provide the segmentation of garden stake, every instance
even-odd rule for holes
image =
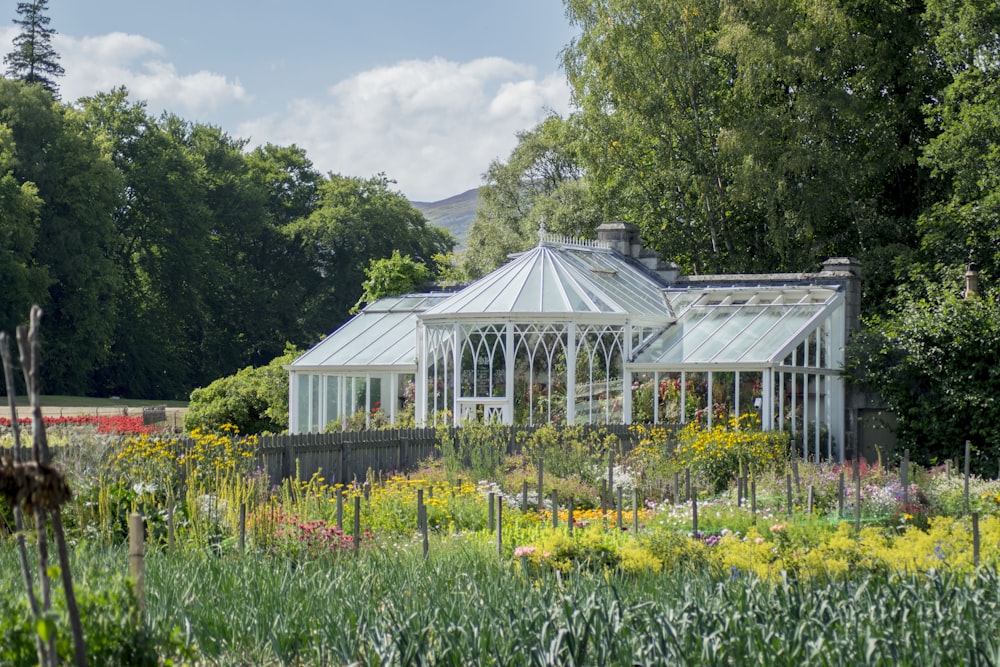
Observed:
[[[144,611],[145,604],[144,585],[144,530],[142,514],[132,513],[129,517],[129,567],[130,575],[134,580],[137,608],[140,614]]]
[[[855,477],[855,528],[857,533],[860,533],[861,525],[861,500],[860,496],[861,490],[861,482],[860,473],[859,470]]]
[[[553,529],[557,529],[558,525],[558,501],[557,490],[553,489],[551,497],[552,513],[552,525]]]
[[[527,480],[523,480],[522,485],[522,491],[521,508],[522,514],[526,514],[528,506],[528,485]]]
[[[902,491],[903,509],[905,512],[909,504],[908,479],[909,449],[904,449],[904,453],[900,470]]]
[[[979,513],[975,511],[972,515],[973,552],[974,566],[978,567],[980,559],[980,543],[979,520]]]
[[[813,485],[809,485],[807,492],[807,513],[811,515],[813,512],[813,507],[814,489]]]
[[[502,522],[503,500],[501,496],[498,496],[496,506],[496,544],[498,556],[502,556]]]
[[[685,495],[684,500],[686,501],[691,498],[690,468],[686,468],[685,471]]]
[[[633,531],[635,535],[638,535],[639,530],[638,505],[638,493],[637,489],[633,488],[632,496],[633,510]]]
[[[544,496],[543,483],[543,459],[539,457],[538,464],[538,478],[537,501],[537,510],[540,514],[543,508],[543,500]]]
[[[571,537],[573,532],[574,516],[573,517],[574,499],[571,495],[568,502],[568,533]]]
[[[839,476],[838,497],[838,518],[842,519],[844,511],[845,487],[845,475],[843,471],[841,471]]]
[[[793,510],[792,499],[792,478],[791,474],[787,474],[786,479],[787,514],[791,515]]]
[[[494,515],[495,509],[494,507],[495,493],[492,491],[488,493],[488,504],[487,527],[491,532],[494,528]]]
[[[361,499],[359,495],[354,497],[353,538],[353,548],[355,556],[359,553],[360,539],[361,541],[360,530],[360,511]]]
[[[623,527],[622,510],[623,512],[622,503],[622,489],[620,485],[617,489],[617,527],[620,531]]]
[[[423,501],[423,489],[417,489],[417,519],[418,529],[422,536],[422,541],[423,555],[426,560],[428,553],[428,527],[426,507]]]
[[[752,523],[754,525],[756,525],[756,484],[755,480],[751,480],[750,484],[751,486],[751,501]]]
[[[692,489],[691,502],[692,500],[692,536],[696,538],[698,537],[698,520],[697,497],[697,493],[696,489]]]
[[[605,486],[605,482],[606,481],[602,480],[600,492],[601,512],[602,522],[606,521],[607,507],[607,497],[608,493]],[[602,525],[606,527],[606,523]]]
[[[245,552],[246,536],[246,503],[241,501],[239,509],[239,549],[241,554]]]
[[[614,486],[614,468],[613,464],[614,460],[614,452],[609,450],[608,457],[608,488],[613,490]]]
[[[337,489],[336,506],[336,523],[338,531],[343,531],[343,489]]]
[[[174,549],[175,539],[174,505],[173,497],[171,497],[168,503],[167,512],[167,547],[168,553],[173,553]]]
[[[964,495],[965,513],[969,513],[969,488],[970,466],[971,442],[966,439],[965,446],[964,484]]]

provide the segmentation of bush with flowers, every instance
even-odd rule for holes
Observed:
[[[696,422],[690,423],[677,433],[677,444],[673,453],[674,461],[679,468],[689,468],[703,479],[715,493],[721,491],[742,472],[752,477],[768,471],[783,470],[789,456],[789,437],[787,433],[775,431],[762,431],[754,425],[755,416],[748,414],[707,428]]]

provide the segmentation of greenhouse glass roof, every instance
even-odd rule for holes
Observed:
[[[426,321],[518,315],[526,317],[539,317],[563,316],[577,318],[597,317],[603,321],[624,321],[629,319],[643,323],[663,325],[673,320],[669,303],[664,298],[663,287],[653,278],[615,252],[598,244],[562,243],[547,241],[515,257],[512,261],[427,311],[421,318]]]
[[[677,320],[635,355],[631,365],[635,369],[676,369],[760,367],[777,364],[828,316],[843,298],[839,291],[828,287],[737,287],[733,288],[667,289],[667,296],[678,313]]]
[[[448,298],[452,294],[416,294],[381,299],[365,307],[362,311],[293,362],[288,368],[297,371],[320,370],[325,372],[341,370],[368,371],[384,369],[403,370],[409,368],[413,372],[416,368],[415,332],[417,315],[433,305]]]

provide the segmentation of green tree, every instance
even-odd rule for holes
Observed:
[[[59,56],[50,43],[56,31],[48,26],[51,20],[46,14],[47,0],[34,0],[30,2],[18,2],[17,9],[18,18],[12,21],[21,29],[13,41],[14,50],[7,54],[4,59],[9,77],[30,84],[38,84],[57,97],[58,89],[55,79],[64,75],[64,69],[59,63]]]
[[[391,257],[394,250],[411,257],[415,261],[429,266],[435,254],[448,252],[455,243],[446,230],[428,225],[422,213],[410,205],[403,195],[390,189],[391,182],[383,175],[367,179],[331,175],[319,188],[319,201],[315,210],[309,217],[289,225],[286,231],[306,255],[311,269],[308,296],[301,305],[307,318],[306,327],[316,338],[330,331],[347,316],[362,294],[365,272],[371,260]]]
[[[362,296],[352,309],[352,313],[358,312],[365,304],[369,304],[381,298],[408,293],[425,286],[430,278],[430,271],[426,265],[415,261],[408,255],[401,255],[398,250],[394,250],[390,258],[372,259],[366,272]]]
[[[288,373],[283,366],[291,363],[300,353],[295,347],[286,345],[285,353],[261,367],[247,367],[229,376],[216,380],[205,387],[194,390],[184,420],[185,429],[189,431],[196,428],[208,431],[218,431],[223,424],[232,424],[238,427],[241,434],[278,433],[288,430],[288,394],[289,390]]]
[[[48,288],[40,304],[45,314],[45,361],[42,365],[42,387],[46,393],[86,394],[90,390],[93,371],[106,360],[113,336],[116,316],[114,296],[120,287],[119,274],[112,258],[116,241],[113,216],[117,202],[119,174],[74,111],[57,103],[41,87],[0,79],[0,123],[10,131],[10,172],[21,187],[31,183],[39,198],[37,242],[33,254],[33,266],[43,267],[48,275]]]
[[[694,273],[814,269],[827,255],[857,254],[876,270],[890,262],[871,259],[916,246],[913,222],[922,202],[922,174],[916,162],[916,149],[926,135],[919,110],[934,84],[923,48],[918,7],[911,3],[829,0],[819,4],[777,0],[749,3],[714,0],[566,0],[568,17],[582,32],[567,48],[565,63],[576,103],[591,186],[609,218],[636,223],[653,246]]]
[[[949,279],[940,284],[916,283],[903,289],[887,316],[870,318],[866,329],[852,340],[848,352],[848,369],[854,381],[877,392],[895,417],[898,448],[909,448],[912,459],[926,465],[939,463],[948,458],[961,459],[966,439],[971,441],[976,451],[979,471],[995,471],[995,443],[1000,442],[1000,412],[996,403],[1000,392],[1000,303],[993,294],[962,300],[959,281]]]
[[[601,210],[592,202],[581,158],[578,154],[578,144],[573,123],[558,116],[551,116],[531,130],[518,133],[518,143],[506,162],[493,161],[484,176],[484,184],[480,189],[480,202],[469,231],[466,250],[461,254],[464,273],[472,277],[481,276],[506,262],[508,254],[527,249],[538,242],[538,233],[542,224],[549,233],[572,237],[592,238],[598,225],[603,222]]]
[[[985,270],[997,275],[1000,270],[1000,103],[1000,42],[996,36],[1000,19],[1000,6],[991,0],[929,0],[927,8],[927,21],[935,33],[934,43],[941,69],[947,77],[947,84],[926,108],[929,124],[940,132],[928,143],[923,155],[924,161],[944,188],[943,196],[920,220],[927,262],[964,263],[971,259]]]
[[[43,302],[49,282],[45,268],[34,263],[34,254],[38,238],[40,201],[35,185],[29,182],[20,183],[14,174],[14,150],[12,132],[0,124],[0,284],[3,288],[0,292],[0,331],[13,332],[29,311],[32,304]]]

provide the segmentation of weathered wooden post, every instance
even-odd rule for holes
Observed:
[[[972,521],[973,549],[973,556],[974,566],[978,568],[980,561],[980,541],[979,518],[979,512],[973,512],[971,517]]]
[[[558,497],[557,490],[553,489],[551,494],[552,516],[552,525],[553,529],[557,529],[559,520],[558,513],[559,508],[558,501]]]
[[[544,488],[543,483],[544,479],[543,460],[540,456],[538,463],[538,467],[537,471],[538,475],[537,490],[537,510],[539,513],[543,510]]]
[[[633,516],[633,533],[637,536],[639,532],[639,509],[638,505],[639,501],[638,490],[633,487],[632,494]]]
[[[239,537],[238,539],[240,553],[245,553],[246,537],[246,503],[241,501],[239,509],[239,524],[238,533]]]
[[[752,525],[756,525],[756,484],[755,479],[750,481],[751,487],[751,503],[752,521]]]
[[[526,514],[528,507],[528,484],[527,480],[523,480],[522,484],[521,503],[521,508],[522,514]]]
[[[503,503],[502,495],[497,497],[496,516],[496,545],[498,556],[502,556],[503,550],[502,551],[503,537],[502,523]]]
[[[697,495],[697,489],[692,487],[692,493],[691,497],[692,505],[692,536],[696,538],[698,537],[698,518]]]
[[[807,513],[811,515],[813,512],[814,486],[810,484],[807,490]]]
[[[838,518],[843,520],[845,493],[845,475],[843,471],[841,471],[839,476],[838,495]]]
[[[354,499],[353,534],[353,548],[355,557],[359,552],[361,537],[360,517],[361,511],[361,497],[355,494]]]
[[[428,525],[426,507],[423,500],[423,489],[417,489],[417,526],[418,530],[421,534],[422,538],[423,555],[426,560],[429,546],[428,539]]]
[[[902,499],[903,509],[905,512],[909,504],[909,449],[904,449],[904,455],[901,463],[900,476],[900,481],[902,489]]]
[[[616,525],[619,530],[623,530],[623,491],[620,485],[616,490],[616,508],[617,518]]]
[[[136,601],[138,610],[140,614],[144,611],[145,605],[144,580],[144,558],[145,554],[144,543],[144,526],[142,514],[132,513],[129,517],[129,567],[130,575],[135,583]]]
[[[344,504],[343,506],[344,496],[343,489],[338,488],[336,492],[336,524],[338,531],[343,531],[343,516]]]
[[[792,479],[792,477],[789,473],[786,477],[786,511],[789,516],[793,513]]]
[[[494,528],[494,513],[495,509],[494,507],[495,493],[491,491],[488,495],[487,528],[491,532]]]
[[[568,503],[568,519],[567,523],[568,527],[568,534],[572,536],[574,525],[574,499],[572,495],[570,495]]]
[[[965,446],[964,479],[964,501],[965,513],[968,513],[970,508],[969,499],[970,471],[971,445],[970,441],[966,439]]]

